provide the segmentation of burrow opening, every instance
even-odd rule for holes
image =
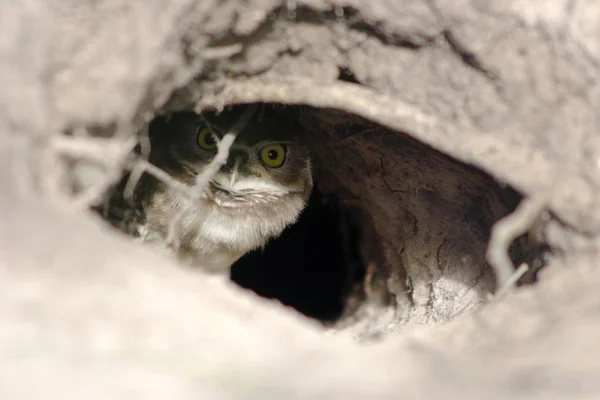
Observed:
[[[309,317],[325,322],[334,322],[343,314],[346,300],[354,287],[363,281],[365,274],[364,264],[357,249],[360,238],[360,228],[352,219],[351,213],[337,202],[337,198],[324,196],[317,187],[313,192],[307,206],[295,224],[289,226],[280,237],[274,239],[263,249],[257,249],[247,254],[233,265],[231,276],[232,280],[241,286],[249,289],[264,297],[274,299],[294,308]]]
[[[304,129],[313,157],[315,186],[307,206],[296,223],[288,227],[281,236],[270,241],[265,247],[246,254],[232,266],[231,279],[239,285],[267,298],[275,299],[316,320],[343,325],[346,320],[365,318],[376,310],[393,309],[395,320],[426,322],[443,322],[484,302],[495,287],[493,272],[484,259],[491,226],[514,209],[522,196],[479,170],[448,157],[402,133],[342,111],[309,107],[261,104],[272,112],[283,113]],[[138,209],[129,209],[122,197],[129,175],[125,171],[120,183],[112,188],[105,203],[96,208],[112,225],[128,233],[133,231],[122,221],[140,213]],[[526,235],[515,242],[509,251],[516,266],[524,261],[541,267],[540,243],[531,244]],[[534,282],[537,268],[521,281]]]

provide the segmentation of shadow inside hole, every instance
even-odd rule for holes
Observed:
[[[232,266],[231,279],[239,285],[267,298],[274,298],[308,316],[324,322],[332,322],[339,318],[344,310],[345,300],[353,285],[364,278],[364,272],[358,251],[358,229],[347,221],[349,216],[333,199],[325,198],[315,189],[306,208],[300,216],[298,222],[288,227],[281,236],[270,241],[264,249],[259,249],[248,253]]]
[[[349,69],[344,67],[340,67],[338,71],[338,80],[350,83],[353,83],[358,84],[359,82],[353,72]]]

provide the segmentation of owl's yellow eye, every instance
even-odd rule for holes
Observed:
[[[219,139],[218,135],[209,127],[205,127],[200,130],[198,134],[197,141],[200,147],[205,150],[213,150],[217,148],[218,139]]]
[[[270,144],[262,148],[260,153],[262,162],[266,165],[272,168],[276,168],[281,166],[285,162],[286,154],[286,149],[283,145],[277,144]]]

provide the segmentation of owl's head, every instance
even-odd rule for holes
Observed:
[[[208,201],[212,201],[216,206],[233,208],[267,204],[271,202],[280,202],[292,197],[306,201],[312,189],[312,174],[309,150],[302,142],[301,129],[292,121],[272,111],[255,113],[251,120],[242,127],[229,151],[229,155],[226,163],[213,177],[206,191]],[[151,125],[150,136],[153,147],[151,154],[151,161],[164,169],[176,178],[189,184],[193,183],[197,175],[201,173],[216,155],[219,141],[238,122],[245,106],[229,107],[221,112],[205,112],[200,115],[191,112],[175,113],[158,124]]]

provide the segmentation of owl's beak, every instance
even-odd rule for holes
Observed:
[[[234,160],[233,164],[231,168],[231,172],[229,182],[229,188],[232,189],[235,183],[238,176],[238,173],[239,167],[242,161],[242,157],[236,156]]]

